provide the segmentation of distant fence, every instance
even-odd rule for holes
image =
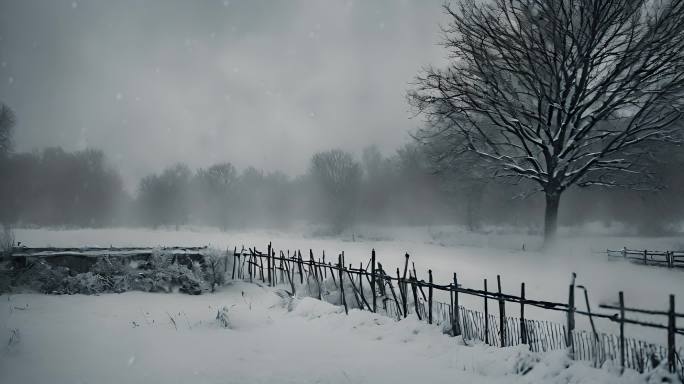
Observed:
[[[489,289],[487,279],[483,280],[483,289],[466,288],[459,284],[457,274],[453,273],[453,282],[438,284],[433,281],[432,270],[428,270],[428,281],[418,279],[414,263],[409,269],[409,255],[406,254],[403,270],[396,268],[396,274],[386,270],[377,260],[374,249],[369,261],[356,267],[345,264],[344,253],[338,254],[336,262],[326,261],[324,252],[321,258],[315,258],[310,249],[308,261],[302,257],[301,251],[279,251],[278,256],[270,243],[265,253],[252,248],[233,251],[232,278],[258,280],[270,286],[284,284],[290,288],[292,295],[305,288],[307,294],[344,306],[346,312],[352,307],[384,314],[399,319],[413,313],[420,319],[440,326],[452,336],[462,336],[465,341],[478,340],[490,345],[502,347],[525,344],[533,351],[567,350],[572,359],[591,361],[596,367],[611,362],[622,367],[644,372],[666,365],[668,370],[684,379],[684,365],[681,359],[681,351],[676,348],[676,335],[684,335],[684,328],[677,328],[677,318],[683,318],[684,314],[675,312],[674,295],[670,295],[669,308],[665,310],[650,310],[625,307],[624,296],[620,291],[618,305],[600,305],[604,309],[612,310],[618,313],[599,313],[591,311],[586,287],[575,285],[574,275],[569,286],[568,303],[528,299],[525,295],[525,284],[522,282],[519,296],[502,292],[500,275],[495,289]],[[662,329],[667,332],[667,344],[664,346],[627,337],[624,330],[625,324]],[[566,318],[565,324],[525,318],[526,306],[563,312]],[[619,335],[597,332],[594,319],[605,319],[619,324]],[[467,308],[459,303],[460,294],[482,298],[483,312]],[[667,317],[667,324],[647,322],[627,317],[626,312]],[[577,330],[575,324],[576,315],[588,317],[592,330]],[[586,310],[578,310],[575,299],[576,288],[584,291]],[[519,305],[520,318],[506,316],[506,303]],[[447,292],[451,298],[449,303],[434,301],[434,291]],[[492,311],[491,305],[498,307]]]
[[[684,268],[684,251],[671,251],[635,250],[624,248],[621,250],[606,250],[606,253],[609,258],[620,258],[628,260],[634,263],[649,265],[653,265],[671,268]]]

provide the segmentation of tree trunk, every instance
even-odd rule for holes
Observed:
[[[544,225],[544,246],[548,245],[552,242],[556,235],[557,230],[558,212],[559,205],[561,193],[557,191],[553,191],[551,192],[546,192],[545,222]]]

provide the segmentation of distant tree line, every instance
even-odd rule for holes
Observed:
[[[3,223],[44,226],[68,226],[97,227],[113,225],[122,223],[119,209],[124,206],[128,198],[123,189],[123,185],[118,172],[107,163],[103,152],[96,150],[86,150],[66,153],[62,148],[47,148],[39,152],[13,154],[0,162],[0,176],[3,184],[0,190],[0,219]]]
[[[12,131],[14,116],[8,108],[1,106],[0,123],[0,223],[4,225],[36,226],[95,227],[134,225],[154,227],[187,225],[208,225],[226,229],[261,227],[281,227],[300,222],[320,224],[325,233],[337,233],[357,224],[431,225],[461,224],[474,231],[488,225],[512,225],[542,230],[541,214],[545,208],[544,196],[531,194],[535,190],[528,183],[512,184],[489,177],[474,159],[467,156],[445,157],[435,143],[410,142],[390,155],[384,155],[376,146],[368,146],[358,157],[339,149],[313,154],[306,172],[294,178],[279,172],[266,172],[251,167],[241,170],[226,162],[193,170],[184,164],[176,164],[141,179],[134,191],[127,191],[117,170],[102,151],[91,149],[69,152],[59,148],[49,148],[29,153],[12,152]],[[661,234],[673,229],[684,221],[684,154],[679,146],[655,146],[647,151],[658,155],[639,159],[652,181],[649,190],[570,188],[560,212],[560,224],[577,225],[592,221],[621,222],[649,234]]]

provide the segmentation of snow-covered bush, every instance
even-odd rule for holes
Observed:
[[[216,320],[218,325],[223,328],[230,328],[230,323],[228,315],[228,307],[224,306],[219,310],[217,311]]]
[[[111,292],[118,293],[134,290],[149,292],[179,292],[196,295],[211,290],[225,283],[225,260],[216,253],[210,253],[201,260],[186,258],[181,262],[179,257],[161,252],[156,252],[146,260],[134,260],[111,257],[101,257],[86,273],[77,273],[68,267],[53,265],[44,259],[40,259],[13,273],[15,277],[6,279],[9,285],[45,293],[60,294],[95,294]],[[0,290],[4,289],[0,280]]]
[[[212,293],[216,288],[226,283],[226,273],[229,263],[228,258],[217,251],[213,252],[210,252],[204,255],[204,268],[202,275],[209,285]]]
[[[171,292],[177,289],[179,292],[197,295],[209,289],[208,284],[202,279],[200,267],[193,264],[192,270],[185,265],[175,262],[173,256],[160,253],[154,253],[147,262],[138,265],[138,269],[130,282],[130,289],[151,292]]]

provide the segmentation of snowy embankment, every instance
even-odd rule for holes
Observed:
[[[0,383],[281,383],[394,383],[643,383],[656,376],[639,376],[630,370],[620,377],[615,370],[590,368],[587,363],[569,361],[562,352],[539,355],[528,352],[524,347],[494,348],[481,345],[465,346],[460,339],[443,335],[439,329],[411,317],[399,322],[369,312],[352,310],[347,317],[341,308],[310,298],[283,299],[274,289],[236,282],[225,286],[217,293],[197,296],[132,292],[97,296],[55,296],[28,294],[0,296],[0,325],[4,338],[13,335],[11,342],[0,349]]]

